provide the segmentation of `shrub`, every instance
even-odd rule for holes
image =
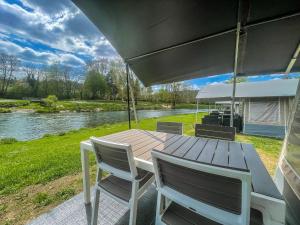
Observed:
[[[51,107],[55,106],[55,104],[58,100],[58,98],[54,95],[49,95],[48,97],[43,99],[41,103],[42,105],[47,107]]]
[[[10,109],[4,108],[0,108],[0,113],[10,113],[12,111]]]
[[[17,142],[17,139],[13,138],[2,138],[1,140],[0,138],[0,143],[3,144],[12,144]]]
[[[0,103],[0,107],[3,108],[9,108],[14,107],[25,106],[30,104],[30,101],[24,100],[1,100]]]

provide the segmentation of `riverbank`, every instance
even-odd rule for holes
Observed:
[[[47,106],[38,102],[31,102],[27,100],[12,100],[4,99],[0,101],[0,113],[21,112],[27,112],[48,113],[71,112],[89,112],[112,111],[122,111],[127,110],[127,102],[119,101],[58,101],[50,106]],[[157,103],[151,102],[139,101],[135,108],[138,110],[154,110],[171,109],[171,105],[167,103]],[[176,103],[176,109],[195,109],[196,105],[193,103]],[[200,106],[200,108],[207,108],[204,106]]]
[[[9,224],[20,225],[55,206],[82,191],[81,169],[79,145],[80,141],[88,139],[91,136],[101,136],[122,131],[128,129],[127,121],[122,123],[108,124],[92,128],[85,128],[56,135],[49,135],[43,138],[35,140],[22,142],[9,142],[0,144],[0,224],[11,225]],[[275,167],[278,159],[281,147],[282,141],[275,139],[241,135],[237,135],[237,140],[254,144],[255,147],[270,173],[274,174]],[[139,129],[155,130],[157,121],[175,121],[184,123],[184,135],[193,135],[194,133],[195,114],[187,114],[140,120]],[[95,164],[92,163],[91,170],[95,177]],[[205,114],[199,113],[199,118]],[[132,127],[136,128],[134,122]],[[92,158],[91,162],[95,162]]]

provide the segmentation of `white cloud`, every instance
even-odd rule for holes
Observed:
[[[72,2],[68,0],[22,0],[23,5],[34,10],[27,10],[16,4],[10,4],[0,0],[0,32],[8,34],[13,34],[23,39],[30,40],[42,43],[56,49],[59,49],[70,54],[76,53],[81,56],[85,54],[95,58],[100,57],[116,57],[116,53],[108,42],[100,32]],[[66,58],[66,56],[62,56],[62,60]],[[76,59],[81,64],[83,62]],[[0,39],[3,34],[1,34]]]
[[[56,54],[56,53],[41,51],[37,51],[28,47],[22,47],[14,43],[7,41],[0,40],[0,49],[2,49],[4,53],[9,54],[13,54],[17,56],[21,61],[28,63],[33,63],[49,65],[56,62],[59,62],[65,65],[73,67],[85,66],[85,62],[81,59],[73,54],[67,53]]]

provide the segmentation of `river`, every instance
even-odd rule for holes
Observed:
[[[9,137],[24,141],[25,140],[30,140],[39,138],[46,134],[53,134],[81,128],[84,127],[94,127],[102,124],[119,122],[128,120],[128,116],[126,111],[115,111],[113,112],[81,112],[49,113],[45,114],[35,113],[21,113],[17,112],[13,113],[4,113],[0,114],[0,138],[5,138]],[[195,110],[189,109],[179,109],[175,110],[138,110],[138,119],[149,118],[171,115],[191,113],[195,113]]]

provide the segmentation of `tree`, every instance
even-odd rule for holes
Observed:
[[[117,93],[118,91],[117,86],[115,82],[114,76],[115,71],[112,69],[110,69],[110,70],[106,76],[107,91],[108,99],[111,99],[116,100]]]
[[[182,84],[181,82],[172,82],[174,83],[167,85],[169,86],[169,90],[171,95],[171,108],[174,109],[175,109],[177,101],[179,97],[179,92],[181,88]]]
[[[104,97],[106,88],[106,84],[105,79],[103,75],[93,70],[91,71],[89,71],[86,77],[86,79],[84,83],[84,89],[88,96],[88,98],[95,99],[98,97]]]
[[[41,75],[41,71],[37,69],[32,66],[29,66],[24,69],[26,74],[26,80],[28,84],[30,89],[30,93],[31,97],[37,97],[38,95],[39,84],[39,80]]]
[[[4,54],[5,53],[1,53],[0,56],[0,96],[2,96],[2,97],[6,95],[8,87],[11,83],[15,76],[14,75],[15,71],[17,71],[19,62],[16,56]]]

